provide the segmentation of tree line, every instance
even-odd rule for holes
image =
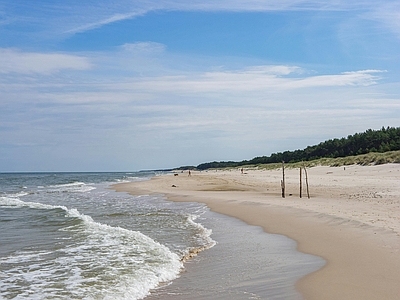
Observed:
[[[250,160],[244,160],[239,162],[229,161],[213,162],[203,163],[197,166],[197,169],[202,170],[213,168],[237,167],[245,165],[251,165],[275,163],[279,163],[283,161],[289,163],[303,161],[308,161],[323,158],[334,158],[366,154],[370,152],[383,152],[400,150],[400,127],[383,127],[379,130],[375,130],[369,129],[362,133],[356,133],[339,139],[337,138],[328,140],[313,146],[309,146],[302,150],[289,151],[274,153],[269,156],[256,157]]]

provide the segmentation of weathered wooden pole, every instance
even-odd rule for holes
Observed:
[[[299,197],[302,198],[302,167],[300,167],[300,184]]]
[[[282,194],[282,198],[285,198],[285,172],[284,161],[282,161],[282,166],[283,178],[281,182]]]
[[[304,166],[305,176],[306,182],[307,194],[308,198],[310,198],[309,187],[308,181],[308,177],[307,172],[305,167]]]

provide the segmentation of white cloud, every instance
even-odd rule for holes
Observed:
[[[208,62],[199,69],[198,62],[192,65],[183,58],[169,55],[162,44],[142,42],[120,46],[113,52],[83,53],[68,56],[73,62],[77,58],[79,63],[71,70],[66,68],[71,64],[56,64],[54,59],[49,60],[54,67],[48,69],[26,66],[13,76],[5,75],[6,81],[0,84],[0,117],[1,121],[0,140],[11,148],[25,149],[21,157],[35,151],[42,158],[45,150],[54,149],[53,153],[59,153],[59,161],[77,149],[77,142],[83,151],[88,151],[85,158],[98,155],[97,149],[102,149],[110,155],[122,158],[121,169],[126,168],[125,163],[134,160],[144,164],[137,168],[148,168],[151,161],[154,167],[169,167],[181,164],[183,160],[194,164],[214,159],[245,159],[278,151],[299,148],[322,140],[372,128],[398,125],[398,86],[383,86],[381,78],[383,70],[361,70],[330,74],[321,74],[293,65],[256,65],[233,69],[215,68]],[[32,60],[45,61],[46,57],[59,54],[31,53],[7,49],[11,54],[9,58],[16,61],[25,55]],[[135,69],[141,59],[146,76],[119,70],[121,65],[131,65]],[[157,60],[161,66],[151,77],[145,68],[149,68],[148,61]],[[86,165],[83,157],[79,167],[87,170],[101,166],[102,158],[98,157],[95,165]],[[176,149],[181,152],[166,156],[165,149]],[[96,68],[90,69],[89,58],[96,63]],[[182,72],[179,68],[181,64],[189,65]],[[43,78],[42,73],[55,75]],[[119,65],[114,69],[109,69],[110,65]]]
[[[281,75],[288,75],[292,73],[302,73],[302,69],[301,68],[297,66],[281,65],[264,65],[260,66],[256,66],[250,67],[246,69],[246,73],[262,74]]]
[[[374,74],[385,72],[380,70],[363,70],[361,71],[345,72],[341,74],[333,75],[328,75],[314,76],[298,80],[291,81],[286,85],[290,88],[322,87],[348,86],[367,86],[376,84],[381,78]]]
[[[380,4],[373,10],[369,12],[364,15],[367,19],[371,19],[380,23],[387,29],[391,30],[393,32],[400,38],[400,4],[398,1],[394,2],[390,2]]]
[[[70,28],[64,31],[67,33],[75,33],[82,32],[96,28],[119,21],[131,19],[153,11],[210,11],[214,12],[221,11],[242,12],[257,12],[280,11],[317,10],[331,11],[340,10],[353,10],[357,9],[368,10],[373,9],[377,4],[373,1],[354,1],[338,0],[334,1],[316,0],[272,0],[268,1],[258,0],[227,0],[223,1],[203,0],[195,0],[191,1],[183,0],[159,1],[160,0],[146,1],[134,1],[126,0],[117,2],[105,1],[100,5],[92,6],[79,4],[75,8],[75,13],[81,16],[81,18],[71,17],[71,19],[81,21],[80,25],[69,24]],[[83,17],[86,13],[87,17]]]
[[[381,78],[377,75],[383,72],[378,70],[368,70],[349,72],[345,72],[341,74],[310,76],[294,76],[301,69],[295,66],[259,66],[243,70],[236,71],[212,72],[207,72],[198,74],[174,76],[164,76],[135,79],[129,83],[117,84],[116,88],[120,88],[131,89],[137,91],[151,91],[151,93],[159,93],[164,92],[193,94],[215,92],[229,92],[233,93],[242,92],[262,92],[297,89],[304,88],[352,86],[367,86],[376,84]],[[285,75],[291,75],[289,78]]]
[[[155,54],[163,53],[166,49],[166,46],[163,44],[155,42],[138,42],[134,43],[128,43],[121,46],[121,49],[125,52],[131,53],[148,54],[148,53]]]
[[[380,82],[383,70],[366,70],[352,71],[335,74],[321,74],[315,75],[315,71],[311,71],[295,65],[256,65],[234,70],[199,71],[199,68],[208,69],[204,66],[193,65],[184,70],[176,69],[188,64],[182,57],[175,57],[166,52],[165,45],[153,42],[136,42],[122,45],[113,52],[82,53],[78,55],[57,53],[41,53],[25,52],[14,49],[0,49],[0,73],[37,75],[59,73],[52,80],[38,81],[33,82],[25,81],[24,77],[14,78],[12,82],[3,78],[1,87],[3,91],[12,89],[37,90],[45,91],[46,89],[57,90],[60,95],[65,93],[66,97],[55,97],[63,102],[83,103],[106,102],[110,95],[114,93],[120,97],[111,97],[113,102],[126,102],[134,98],[138,101],[164,98],[174,96],[178,97],[187,96],[198,98],[214,99],[219,96],[223,102],[233,99],[249,96],[258,99],[274,93],[281,93],[295,89],[305,89],[326,87],[361,86],[371,86]],[[71,70],[85,71],[80,75],[68,76]],[[71,86],[74,86],[74,96],[69,98],[68,94]],[[92,70],[91,61],[96,63],[96,68]],[[208,70],[214,70],[211,65]],[[68,77],[68,81],[63,80]]]
[[[299,10],[332,10],[355,9],[363,6],[365,8],[367,1],[352,1],[338,0],[334,1],[314,0],[277,0],[273,1],[253,0],[244,0],[210,1],[199,0],[188,2],[184,0],[179,0],[173,1],[166,2],[169,7],[178,10],[195,10],[218,11],[266,11]]]
[[[259,0],[227,0],[223,1],[205,0],[172,0],[168,1],[158,0],[124,0],[116,1],[110,0],[96,1],[92,0],[82,1],[71,0],[62,5],[58,2],[49,3],[45,6],[32,2],[28,4],[21,4],[12,0],[5,0],[4,20],[10,20],[14,23],[23,23],[38,27],[38,31],[43,31],[47,34],[51,32],[56,35],[63,34],[74,34],[87,31],[117,22],[138,17],[154,11],[230,11],[239,12],[243,11],[252,12],[285,11],[317,11],[354,10],[369,11],[374,12],[383,6],[371,0],[357,0],[353,1],[341,0],[330,1],[322,0],[271,0],[267,1]],[[387,1],[392,4],[396,1]],[[385,9],[386,13],[391,11]]]
[[[11,73],[30,74],[34,73],[41,74],[48,74],[55,73],[59,71],[67,69],[76,70],[86,70],[90,68],[91,64],[87,58],[73,55],[57,53],[43,53],[25,52],[13,49],[0,49],[0,73]]]
[[[129,19],[131,19],[144,14],[146,12],[137,11],[133,11],[135,12],[128,13],[122,14],[124,13],[117,13],[110,16],[107,16],[103,19],[97,20],[93,22],[81,25],[82,26],[75,27],[71,29],[66,30],[64,33],[74,34],[77,33],[83,32],[97,28],[101,27],[105,25]]]

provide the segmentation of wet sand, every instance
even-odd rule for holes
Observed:
[[[184,269],[178,278],[168,285],[152,290],[146,300],[157,300],[161,299],[182,300],[192,299],[197,300],[213,300],[217,299],[226,300],[267,299],[272,300],[302,300],[302,296],[295,288],[296,281],[308,274],[322,267],[326,262],[321,258],[296,251],[296,242],[282,235],[270,234],[265,233],[261,227],[248,225],[239,219],[209,211],[197,221],[207,228],[212,228],[212,238],[217,242],[215,246],[202,252],[186,262]]]
[[[167,175],[156,177],[148,181],[114,185],[118,191],[129,192],[133,194],[163,194],[171,201],[193,201],[205,203],[213,211],[240,219],[248,224],[260,226],[268,233],[282,234],[296,241],[298,251],[322,257],[327,262],[323,268],[302,278],[297,282],[296,287],[305,299],[400,299],[400,164],[389,164],[377,166],[317,167],[308,169],[308,175],[311,199],[304,197],[299,199],[299,169],[286,169],[286,198],[281,197],[280,183],[282,171],[245,170],[243,175],[239,170],[195,172],[189,177],[187,173],[181,173],[177,176]]]

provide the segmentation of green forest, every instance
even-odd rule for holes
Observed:
[[[289,151],[274,153],[269,156],[256,157],[250,160],[245,160],[238,162],[230,161],[212,162],[200,164],[196,168],[200,170],[204,170],[212,168],[218,168],[235,167],[247,165],[255,165],[262,164],[279,163],[283,161],[286,163],[292,163],[304,161],[309,161],[324,158],[335,158],[359,155],[366,154],[372,152],[382,153],[390,151],[395,151],[400,150],[400,127],[383,127],[379,130],[375,130],[369,129],[362,133],[359,133],[338,139],[338,138],[328,140],[313,146],[309,146],[302,150]]]

